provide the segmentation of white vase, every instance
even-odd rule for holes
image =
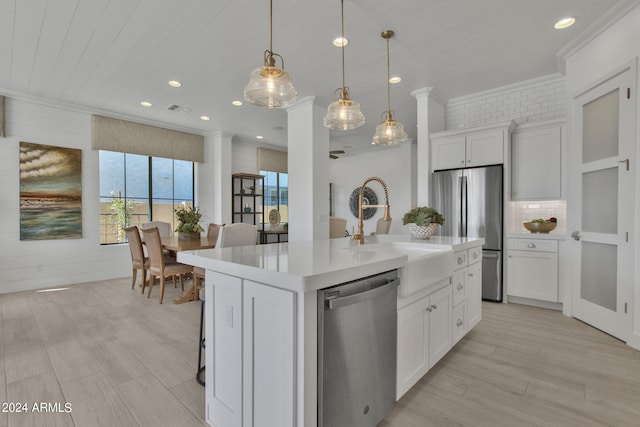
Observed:
[[[410,223],[406,225],[408,225],[411,233],[415,238],[420,239],[428,239],[434,234],[437,229],[438,225],[437,223],[432,223],[427,226],[419,226],[414,223]]]

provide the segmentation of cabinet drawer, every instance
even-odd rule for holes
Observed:
[[[470,248],[468,251],[468,263],[469,265],[473,264],[482,260],[482,246],[476,246],[478,247]]]
[[[458,305],[453,308],[452,322],[453,338],[453,344],[457,343],[465,334],[467,330],[467,303],[466,301]]]
[[[541,252],[551,252],[555,253],[558,252],[558,242],[555,240],[531,239],[508,239],[508,248],[512,250],[521,250]]]
[[[454,253],[456,269],[462,268],[466,267],[467,263],[467,250],[462,250]]]
[[[466,271],[463,269],[454,272],[452,277],[453,293],[453,304],[454,306],[467,299],[466,284]]]

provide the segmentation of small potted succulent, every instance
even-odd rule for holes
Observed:
[[[175,231],[179,232],[178,233],[179,240],[200,240],[200,233],[205,230],[200,226],[199,222],[202,216],[202,214],[197,207],[190,206],[188,207],[180,206],[174,210],[178,221],[178,226]]]
[[[430,207],[416,207],[407,212],[403,217],[403,225],[408,225],[412,235],[416,238],[423,239],[429,239],[437,229],[437,225],[444,225],[444,217],[434,209]]]

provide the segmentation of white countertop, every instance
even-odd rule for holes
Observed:
[[[402,267],[407,263],[408,259],[406,247],[402,251],[390,243],[410,244],[413,249],[426,251],[459,250],[483,244],[485,239],[445,237],[434,236],[427,240],[416,239],[409,235],[382,235],[378,236],[367,236],[365,245],[358,246],[349,238],[260,245],[178,252],[178,261],[222,273],[297,292],[308,292]]]

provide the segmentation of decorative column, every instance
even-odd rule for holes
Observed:
[[[416,177],[417,181],[417,206],[428,206],[430,178],[430,146],[429,133],[438,132],[444,130],[444,107],[429,97],[433,87],[426,87],[411,92],[411,95],[415,97],[417,101],[417,163],[416,167],[417,173]]]
[[[323,125],[323,119],[326,113],[326,108],[318,106],[314,102],[315,97],[306,97],[297,101],[295,105],[288,109],[288,154],[289,196],[289,241],[299,241],[325,239],[329,239],[329,185],[328,172],[329,150],[329,130]]]
[[[197,204],[203,213],[209,217],[210,221],[221,224],[228,224],[232,222],[231,207],[232,143],[233,134],[217,131],[205,137],[205,164],[197,164],[198,185],[194,192],[198,195]]]

